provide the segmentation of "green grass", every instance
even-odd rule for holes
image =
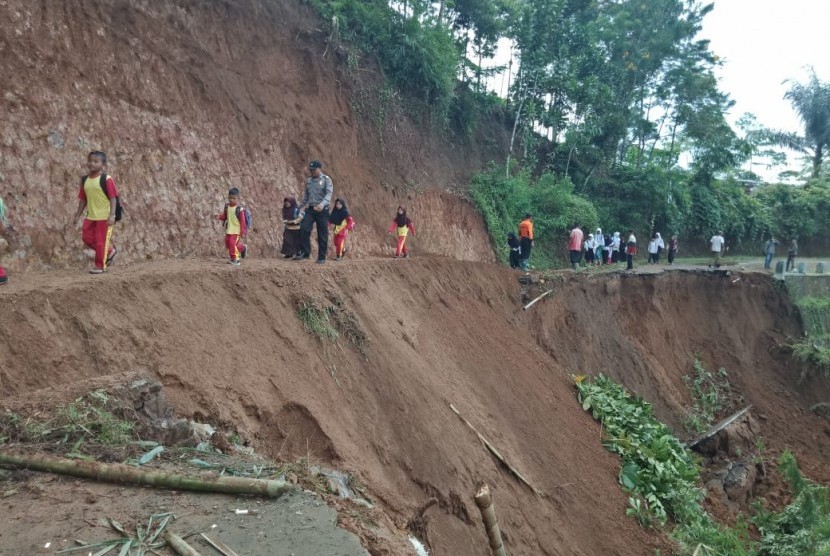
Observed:
[[[296,315],[303,324],[305,330],[310,333],[316,336],[323,341],[332,341],[337,339],[338,333],[332,324],[330,317],[332,313],[332,307],[325,305],[315,298],[307,297],[299,302],[299,305],[296,311]]]

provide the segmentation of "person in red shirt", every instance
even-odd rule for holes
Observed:
[[[570,255],[570,262],[574,270],[577,270],[582,257],[583,233],[578,224],[574,224],[573,228],[570,233],[568,247]]]
[[[243,241],[247,234],[247,225],[243,207],[240,206],[239,199],[240,194],[239,189],[234,187],[228,191],[228,202],[221,213],[216,218],[223,222],[226,230],[225,241],[225,245],[228,250],[229,256],[229,264],[237,267],[241,265],[240,258],[245,258],[247,252],[247,248]]]
[[[519,225],[520,247],[520,261],[519,266],[521,270],[529,270],[529,260],[531,253],[534,239],[533,232],[533,219],[532,214],[526,213],[524,218]]]
[[[79,194],[79,202],[77,211],[75,215],[76,222],[86,210],[86,215],[82,225],[82,239],[85,245],[95,251],[94,266],[89,272],[95,274],[104,273],[113,260],[117,253],[117,249],[111,244],[113,230],[116,220],[116,211],[118,192],[113,178],[103,173],[107,163],[107,157],[105,153],[100,151],[92,151],[87,158],[88,174],[82,178]]]

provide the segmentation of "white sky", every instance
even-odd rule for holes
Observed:
[[[785,79],[806,80],[805,66],[813,66],[821,80],[830,80],[830,37],[828,33],[828,20],[830,16],[830,0],[716,0],[713,11],[704,19],[701,37],[711,40],[711,50],[723,59],[724,65],[716,71],[722,89],[737,102],[730,115],[733,122],[745,112],[752,112],[762,124],[768,127],[793,131],[801,131],[797,117],[783,97],[788,87],[782,83]]]
[[[794,111],[783,97],[788,87],[783,81],[789,79],[804,81],[808,75],[804,67],[813,66],[820,80],[830,81],[830,36],[827,31],[830,18],[830,0],[715,0],[713,10],[705,17],[700,37],[711,40],[710,49],[723,59],[723,65],[716,70],[721,90],[729,94],[736,103],[728,115],[729,122],[733,124],[746,112],[753,113],[761,125],[775,129],[802,132],[802,128]],[[773,180],[782,167],[767,172],[753,165],[753,170]],[[788,153],[789,169],[799,169],[800,165],[796,155]]]

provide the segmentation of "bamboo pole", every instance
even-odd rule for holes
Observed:
[[[238,554],[229,547],[219,540],[213,540],[208,537],[203,533],[200,533],[201,537],[218,551],[225,556],[238,556]]]
[[[476,434],[487,450],[512,472],[516,478],[527,486],[537,494],[542,497],[543,493],[534,486],[514,467],[509,463],[493,444],[488,441],[471,423],[464,418],[453,404],[450,404],[450,409]]]
[[[0,453],[0,464],[10,465],[38,471],[62,474],[105,482],[124,483],[202,492],[209,492],[235,494],[248,494],[277,498],[294,487],[282,480],[268,480],[221,476],[205,477],[191,477],[162,472],[149,471],[122,464],[108,464],[78,460],[71,460],[49,456]]]
[[[537,297],[523,307],[523,310],[527,310],[537,302],[551,293],[552,293],[553,290],[547,290],[547,291]]]
[[[475,496],[475,501],[481,513],[482,517],[488,537],[489,545],[492,552],[493,556],[507,556],[502,540],[500,530],[492,503],[492,499],[488,485],[483,485],[478,491]]]
[[[162,537],[178,556],[199,556],[201,555],[180,537],[170,531],[166,531]]]

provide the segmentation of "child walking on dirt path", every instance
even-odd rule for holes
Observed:
[[[585,240],[583,250],[585,254],[585,259],[586,263],[589,267],[595,265],[595,248],[596,246],[594,236],[593,234],[588,234],[588,238],[589,239]]]
[[[282,216],[284,223],[283,240],[282,247],[280,252],[284,258],[292,258],[298,253],[300,246],[300,222],[298,205],[296,199],[293,195],[289,195],[284,200],[282,212]]]
[[[633,270],[633,263],[634,257],[637,252],[637,241],[635,236],[633,230],[628,230],[628,237],[626,243],[626,250],[627,270]]]
[[[397,241],[395,254],[395,258],[408,258],[408,251],[406,245],[406,240],[410,232],[415,237],[415,231],[414,226],[411,220],[407,215],[406,209],[402,206],[398,206],[396,215],[389,228],[388,232],[391,233],[395,232],[397,236]]]
[[[509,262],[510,268],[515,269],[520,268],[521,254],[521,247],[519,239],[512,230],[507,235],[507,242],[509,250]]]
[[[104,170],[107,164],[107,157],[105,153],[100,151],[89,152],[87,159],[88,174],[82,177],[79,192],[79,202],[74,221],[76,221],[86,212],[82,225],[82,240],[84,244],[95,252],[94,265],[89,273],[96,274],[104,273],[111,264],[117,253],[117,249],[111,244],[111,240],[117,214],[118,192],[113,178],[105,174]]]
[[[348,209],[344,199],[337,197],[329,220],[329,224],[333,229],[334,234],[333,241],[335,249],[335,260],[338,261],[342,259],[346,252],[346,242],[348,233],[354,229],[355,223]]]
[[[229,258],[229,264],[237,267],[241,265],[240,259],[246,257],[247,251],[247,247],[243,241],[247,234],[247,220],[245,214],[245,209],[239,204],[240,190],[234,187],[228,191],[228,201],[224,207],[223,211],[216,218],[224,223],[225,231],[225,245],[228,250]]]
[[[0,235],[5,235],[6,229],[6,215],[4,203],[1,194],[0,197]],[[7,283],[8,279],[8,273],[6,269],[0,264],[0,285]]]
[[[526,213],[524,218],[519,225],[520,247],[520,268],[525,271],[529,270],[529,261],[531,254],[534,239],[533,232],[533,218],[530,213]]]

